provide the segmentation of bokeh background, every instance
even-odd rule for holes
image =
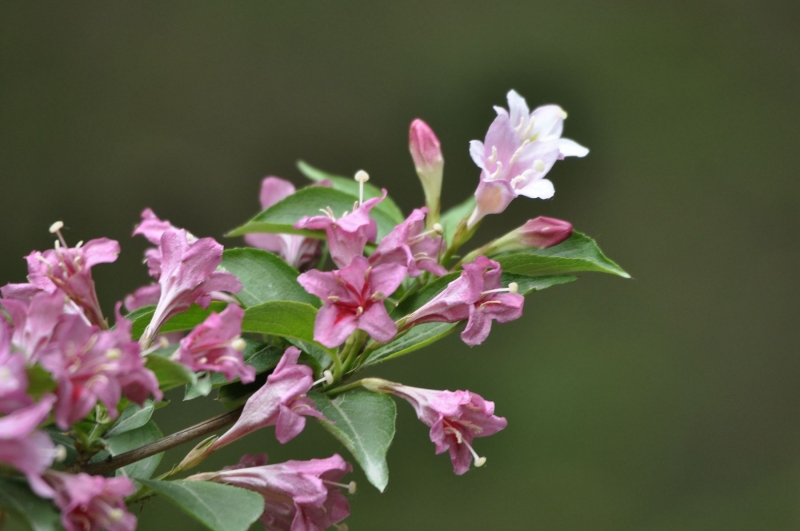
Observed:
[[[555,101],[569,111],[565,134],[592,148],[589,158],[560,162],[551,174],[558,192],[552,201],[517,200],[505,214],[488,219],[476,239],[482,241],[541,213],[571,220],[634,276],[634,281],[588,274],[578,282],[529,297],[523,320],[497,327],[485,345],[469,350],[456,337],[381,367],[384,377],[423,387],[475,390],[494,401],[510,428],[476,445],[489,464],[458,478],[446,456],[435,456],[425,428],[401,402],[397,437],[390,452],[391,482],[381,496],[362,477],[352,504],[351,529],[668,530],[788,530],[800,527],[800,358],[797,346],[798,248],[800,36],[798,3],[753,1],[594,2],[514,2],[271,2],[1,3],[0,14],[0,280],[22,281],[25,253],[52,245],[47,226],[64,219],[69,242],[105,236],[121,240],[123,251],[117,264],[94,269],[105,309],[148,279],[140,258],[146,243],[129,235],[144,206],[196,234],[222,239],[225,232],[257,212],[259,180],[269,173],[304,182],[294,165],[299,158],[340,175],[366,169],[408,212],[423,201],[407,149],[407,124],[423,117],[440,136],[446,161],[444,206],[458,203],[473,192],[479,174],[468,157],[468,140],[481,138],[509,88],[517,89],[532,106]],[[345,449],[315,426],[287,446],[278,445],[269,429],[210,462],[220,467],[242,451],[267,451],[273,460],[320,457]],[[199,530],[199,526],[158,501],[141,514],[141,529]],[[161,411],[162,428],[179,429],[223,409],[198,400]]]

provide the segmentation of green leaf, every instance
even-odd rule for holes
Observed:
[[[284,353],[285,348],[256,341],[246,339],[246,347],[242,354],[246,364],[254,367],[256,374],[260,374],[269,370],[275,367]],[[211,374],[211,378],[212,388],[217,388],[226,385],[230,383],[222,373],[216,372]],[[232,381],[238,381],[238,378]]]
[[[197,378],[195,382],[187,384],[185,392],[184,401],[192,400],[199,397],[205,397],[211,392],[212,386],[211,375],[207,373]]]
[[[314,182],[318,182],[326,180],[330,181],[334,189],[342,191],[355,197],[359,196],[359,183],[353,178],[331,174],[316,168],[301,160],[296,163],[301,173]],[[396,203],[388,195],[384,200],[375,207],[375,210],[381,210],[397,224],[401,223],[405,218]],[[369,183],[364,183],[364,200],[382,196],[382,192],[380,188]]]
[[[57,531],[61,528],[59,514],[50,500],[43,499],[34,494],[24,481],[0,477],[0,508],[14,515],[32,531]]]
[[[353,212],[354,203],[358,202],[358,197],[331,188],[319,187],[309,187],[300,190],[258,214],[248,222],[228,233],[228,237],[239,236],[250,233],[280,233],[301,234],[320,238],[324,237],[324,233],[320,231],[298,230],[293,228],[294,224],[304,216],[312,216],[321,215],[320,210],[324,210],[330,207],[337,218],[342,216],[345,211]],[[371,211],[371,217],[378,223],[378,240],[389,233],[397,223],[383,211],[376,208]]]
[[[453,332],[459,323],[426,323],[412,327],[409,331],[383,346],[370,353],[363,366],[368,366],[402,356],[424,347],[443,338]]]
[[[471,196],[463,202],[451,208],[440,216],[440,222],[444,231],[445,242],[449,245],[460,221],[471,214],[475,207],[476,203],[474,196]]]
[[[251,248],[236,248],[225,250],[220,268],[237,276],[243,285],[243,289],[236,295],[246,308],[266,302],[276,300],[287,300],[307,303],[312,305],[319,306],[320,300],[306,292],[297,282],[298,272],[279,257],[272,253],[263,250]]]
[[[519,293],[525,295],[554,286],[568,283],[577,280],[577,277],[569,275],[553,275],[532,277],[507,273],[503,273],[501,281],[503,286],[507,286],[512,282],[516,282],[519,287]]]
[[[54,391],[56,387],[56,383],[53,379],[51,373],[38,364],[26,367],[26,374],[28,381],[28,387],[26,393],[35,400],[37,400],[47,393]]]
[[[124,410],[115,423],[106,433],[105,437],[112,437],[143,426],[150,420],[155,409],[152,400],[147,400],[142,408],[136,404],[131,404]]]
[[[151,420],[140,427],[106,439],[109,453],[114,456],[133,450],[162,438],[163,436],[157,425]],[[117,476],[127,476],[137,480],[149,478],[158,466],[163,456],[163,452],[121,468],[116,471]]]
[[[155,374],[159,384],[159,388],[164,392],[177,387],[195,382],[197,377],[195,373],[183,364],[172,360],[166,357],[160,356],[157,352],[146,356],[145,366]]]
[[[368,480],[382,493],[388,483],[388,466],[386,462],[386,455],[395,433],[396,406],[393,400],[385,395],[364,390],[358,390],[338,395],[332,399],[320,394],[308,394],[314,401],[318,409],[330,422],[318,418],[324,428],[345,445],[362,467]]]
[[[316,317],[317,309],[310,305],[291,301],[271,301],[246,309],[242,325],[242,331],[247,332],[273,335],[315,344],[319,348],[327,352],[331,351],[314,342],[314,322]]]
[[[173,317],[162,326],[159,333],[190,330],[202,322],[213,312],[220,313],[227,305],[227,303],[215,301],[210,304],[208,309],[204,309],[199,306],[194,304],[186,311]],[[152,319],[155,307],[150,306],[146,311],[142,311],[132,324],[132,333],[133,339],[138,340]]]
[[[264,509],[264,500],[258,493],[224,484],[202,481],[167,481],[143,480],[142,483],[158,494],[163,496],[212,531],[246,531],[261,515]]]
[[[579,232],[574,232],[570,238],[558,245],[544,249],[531,249],[504,253],[492,258],[500,263],[505,272],[520,275],[531,276],[554,275],[590,271],[608,273],[630,279],[630,275],[603,254],[593,239]]]
[[[65,467],[66,467],[74,463],[77,458],[77,452],[75,448],[75,440],[64,432],[54,425],[44,427],[44,429],[56,445],[60,445],[64,447],[66,451],[66,459],[60,464]]]

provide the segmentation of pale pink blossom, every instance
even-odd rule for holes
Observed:
[[[319,258],[323,244],[322,240],[299,235],[254,233],[245,235],[244,239],[251,246],[269,251],[277,254],[293,267],[302,270],[312,264]],[[287,197],[295,193],[295,187],[291,182],[274,176],[270,176],[263,179],[261,186],[260,201],[262,209],[266,209]]]
[[[297,436],[305,428],[306,416],[323,418],[312,401],[306,395],[313,385],[313,372],[311,368],[297,363],[300,355],[299,349],[289,346],[274,371],[268,377],[266,383],[248,399],[241,415],[235,424],[214,443],[210,446],[209,451],[213,451],[226,445],[259,429],[270,426],[276,426],[276,437],[280,443],[285,443]]]
[[[182,230],[173,225],[167,220],[161,220],[149,207],[141,212],[141,221],[135,228],[132,235],[142,235],[151,243],[157,246],[156,248],[150,248],[145,251],[146,264],[148,265],[149,273],[154,279],[159,280],[161,273],[161,265],[162,259],[160,246],[163,233],[169,230],[175,231]],[[186,238],[190,243],[197,241],[196,237],[187,231]]]
[[[244,346],[244,340],[240,339],[242,321],[245,311],[239,306],[232,304],[220,313],[213,313],[202,323],[181,340],[180,346],[173,356],[178,361],[185,365],[195,372],[203,371],[220,372],[230,381],[238,377],[242,383],[251,383],[255,378],[255,369],[245,363],[241,351]]]
[[[55,491],[54,501],[61,512],[61,523],[67,531],[132,531],[136,528],[137,518],[127,510],[124,498],[134,493],[136,489],[132,481],[125,476],[108,478],[80,473],[74,475],[55,471],[47,471],[46,479]]]
[[[0,413],[5,414],[32,404],[32,400],[26,393],[28,385],[28,380],[25,368],[26,362],[22,353],[12,351],[12,334],[11,325],[0,315]]]
[[[413,211],[408,218],[398,225],[380,241],[374,253],[370,256],[369,261],[371,265],[375,266],[386,263],[396,263],[407,268],[409,277],[417,277],[424,271],[428,271],[437,276],[441,276],[447,273],[447,269],[438,263],[439,255],[443,252],[441,235],[433,230],[424,232],[426,208],[421,208]]]
[[[438,221],[444,162],[439,141],[430,127],[420,119],[415,119],[411,124],[409,132],[409,147],[415,166],[416,171],[422,184],[426,199],[426,203],[432,219],[427,226],[431,226]]]
[[[156,306],[161,296],[161,286],[158,284],[151,284],[139,288],[129,295],[124,298],[124,305],[128,312],[132,312],[140,308],[148,306]]]
[[[490,436],[507,427],[507,419],[494,415],[494,403],[486,400],[474,393],[467,391],[442,391],[425,389],[407,386],[375,378],[368,378],[361,381],[363,386],[375,392],[391,393],[404,399],[411,404],[420,420],[430,428],[430,437],[436,448],[436,455],[449,451],[455,474],[460,475],[468,471],[472,461],[478,468],[485,463],[486,458],[479,456],[472,446],[474,438]]]
[[[368,241],[375,241],[377,234],[377,222],[369,216],[370,211],[386,197],[387,193],[384,188],[382,197],[377,197],[366,200],[359,206],[354,205],[353,212],[345,214],[337,219],[330,209],[327,214],[313,217],[305,216],[294,224],[294,229],[325,230],[331,258],[338,267],[343,268],[350,264],[354,257],[361,257],[365,246]]]
[[[470,153],[475,163],[482,171],[479,185],[475,194],[477,205],[468,222],[470,228],[486,215],[502,212],[515,197],[522,195],[533,198],[547,199],[554,195],[554,185],[545,177],[556,161],[568,156],[584,157],[589,150],[569,139],[561,138],[566,113],[558,105],[545,105],[530,111],[524,99],[513,90],[508,93],[509,110],[494,107],[498,115],[491,125],[484,141],[473,140],[470,144]]]
[[[270,465],[266,464],[266,456],[244,456],[241,466],[232,467],[216,472],[204,473],[191,476],[188,480],[201,480],[217,482],[251,490],[264,497],[265,508],[261,521],[267,531],[322,531],[347,518],[350,513],[349,503],[343,492],[343,488],[354,493],[355,483],[341,484],[343,476],[352,471],[352,466],[337,454],[325,459],[314,459],[307,461],[290,461]]]
[[[62,292],[57,291],[51,294],[40,290],[29,301],[10,299],[0,299],[0,304],[9,316],[13,325],[12,342],[15,348],[23,354],[29,364],[36,363],[51,341],[56,326],[63,318],[65,310],[65,296]],[[75,313],[79,317],[83,319],[82,314]]]
[[[366,258],[356,255],[349,265],[339,270],[328,272],[314,270],[301,274],[297,280],[308,292],[320,298],[324,303],[317,313],[314,330],[314,339],[326,347],[332,348],[341,345],[354,330],[359,329],[363,330],[376,340],[382,342],[390,341],[397,333],[396,325],[389,315],[383,301],[399,287],[406,275],[406,267],[397,264],[387,263],[372,267]]]

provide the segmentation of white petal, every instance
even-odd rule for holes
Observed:
[[[470,143],[470,149],[469,149],[472,159],[477,166],[483,170],[486,170],[485,165],[485,148],[483,142],[476,140],[471,140]]]
[[[530,198],[548,199],[552,197],[555,192],[553,184],[549,179],[539,179],[530,182],[517,192],[519,195],[523,195]]]
[[[508,112],[505,108],[498,106],[493,106],[493,107],[496,112],[498,116],[508,116]]]
[[[516,127],[520,125],[520,122],[524,120],[526,124],[530,113],[530,112],[525,99],[515,91],[513,89],[508,92],[507,97],[509,108],[511,123],[512,127]]]
[[[570,139],[563,138],[559,140],[558,145],[561,156],[564,157],[572,156],[579,157],[585,157],[589,152],[588,148],[585,147]]]

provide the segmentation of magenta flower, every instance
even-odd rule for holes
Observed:
[[[411,404],[420,420],[430,427],[430,439],[436,446],[436,455],[449,450],[455,474],[461,475],[468,471],[471,460],[477,468],[484,465],[487,458],[479,456],[472,446],[473,438],[491,436],[507,426],[507,419],[494,415],[494,403],[468,391],[438,391],[407,386],[375,378],[368,378],[361,381],[364,387],[376,392],[391,393],[404,399]]]
[[[48,416],[55,399],[53,395],[45,395],[38,403],[15,411],[4,417],[0,417],[0,463],[7,464],[18,470],[26,476],[33,491],[42,497],[52,497],[53,491],[41,477],[46,468],[50,466],[60,453],[56,448],[49,436],[45,432],[35,430]]]
[[[118,404],[123,393],[126,397],[140,405],[151,395],[159,401],[162,397],[155,375],[145,367],[138,343],[131,339],[131,322],[119,315],[119,304],[117,310],[117,324],[114,330],[104,331],[83,322],[77,315],[66,315],[55,331],[52,344],[42,355],[41,364],[50,371],[57,382],[56,394],[58,398],[54,410],[56,424],[64,430],[84,418],[100,400],[105,406],[111,419],[116,418]]]
[[[439,254],[442,250],[442,238],[435,230],[424,232],[424,220],[427,209],[423,208],[414,210],[405,221],[398,225],[381,240],[376,250],[370,257],[369,262],[374,266],[386,263],[395,263],[408,268],[408,277],[418,277],[424,271],[428,271],[438,276],[443,276],[448,270],[438,263]]]
[[[4,318],[0,316],[0,413],[6,414],[28,406],[32,404],[32,400],[26,393],[28,385],[27,375],[25,369],[25,357],[20,353],[11,351],[12,344],[11,340],[12,332],[10,324]]]
[[[323,244],[322,240],[297,235],[283,234],[254,234],[246,234],[244,239],[251,246],[269,251],[277,254],[293,267],[297,269],[304,269],[315,262],[319,258]],[[262,209],[266,209],[290,195],[295,194],[295,188],[292,183],[280,178],[271,176],[263,179],[261,187],[260,200]]]
[[[132,294],[125,297],[124,304],[128,312],[132,312],[143,307],[157,305],[161,295],[161,286],[158,284],[151,284],[139,288]]]
[[[194,303],[206,308],[211,300],[211,293],[217,291],[239,292],[243,287],[234,274],[215,270],[221,263],[223,247],[212,238],[204,238],[194,241],[189,240],[186,230],[167,230],[162,234],[159,249],[162,261],[159,282],[161,289],[161,295],[150,323],[147,327],[142,338],[142,345],[149,345],[163,324],[172,317],[186,310]]]
[[[404,328],[428,322],[457,322],[467,319],[468,323],[461,335],[462,340],[468,345],[473,346],[480,344],[487,338],[491,328],[492,319],[502,323],[517,319],[521,316],[524,298],[517,293],[517,284],[511,283],[508,288],[503,288],[500,283],[502,271],[498,263],[480,255],[473,263],[464,264],[461,276],[449,284],[446,288],[427,303],[405,318]]]
[[[409,148],[415,165],[416,171],[422,183],[426,199],[426,204],[431,214],[432,220],[429,226],[438,221],[444,162],[439,141],[430,127],[423,120],[415,119],[411,124],[409,132]]]
[[[176,231],[181,230],[173,225],[168,221],[159,219],[149,207],[141,212],[141,222],[135,228],[132,235],[142,235],[151,243],[157,246],[161,245],[161,237],[165,231],[171,230]],[[156,280],[160,279],[162,258],[160,247],[145,250],[146,264],[148,265],[149,273]],[[186,231],[186,238],[189,243],[197,241],[197,237]]]
[[[486,215],[502,212],[515,197],[522,195],[533,198],[547,199],[554,195],[553,183],[544,178],[556,161],[568,156],[584,157],[589,151],[570,139],[561,138],[566,113],[558,105],[546,105],[530,111],[524,99],[513,90],[508,93],[509,111],[499,107],[494,107],[498,115],[491,125],[483,142],[473,140],[470,144],[470,153],[476,165],[482,170],[480,183],[475,194],[477,205],[468,222],[470,228]]]
[[[366,258],[357,255],[349,265],[337,271],[325,272],[314,270],[301,274],[297,281],[310,293],[322,299],[325,304],[319,309],[315,322],[314,339],[326,347],[332,348],[341,345],[355,329],[362,329],[377,341],[386,342],[392,339],[397,333],[396,325],[387,312],[383,301],[399,287],[405,277],[407,271],[405,267],[394,263],[386,263],[372,267]]]
[[[341,489],[346,489],[353,494],[356,483],[344,484],[340,482],[344,475],[352,471],[352,466],[337,454],[325,459],[314,459],[307,461],[292,461],[271,465],[266,464],[266,457],[244,456],[241,462],[246,466],[232,467],[221,471],[197,474],[187,479],[213,481],[251,490],[263,496],[265,501],[265,509],[261,519],[267,531],[322,531],[347,518],[350,513],[349,503]]]
[[[103,328],[107,328],[97,297],[94,282],[91,275],[91,268],[97,264],[114,262],[118,257],[120,250],[118,242],[104,238],[91,240],[85,244],[70,248],[56,243],[55,249],[48,250],[43,253],[36,251],[27,256],[29,279],[34,286],[48,293],[62,292],[81,308],[88,319],[94,324]]]
[[[137,518],[128,511],[123,498],[134,493],[136,489],[132,481],[126,477],[115,477],[109,478],[79,473],[74,475],[50,470],[46,474],[46,478],[55,491],[54,501],[61,511],[61,523],[67,531],[132,531],[136,528]]]
[[[528,221],[516,231],[520,244],[526,248],[546,248],[554,246],[569,238],[572,234],[573,230],[572,224],[566,221],[544,216],[540,216]]]
[[[214,443],[210,446],[209,451],[213,451],[226,445],[259,429],[270,426],[276,426],[276,438],[283,444],[297,436],[305,428],[306,416],[324,418],[314,404],[306,395],[313,385],[313,372],[311,368],[297,363],[300,355],[300,350],[294,347],[288,347],[273,373],[268,376],[266,383],[248,399],[241,415],[235,424]]]
[[[241,307],[231,304],[222,313],[213,313],[202,323],[181,340],[179,348],[172,357],[196,372],[202,371],[221,372],[230,381],[238,376],[243,383],[251,383],[255,378],[255,369],[244,362],[241,351],[245,347],[244,342],[240,337],[242,320],[245,312]]]
[[[359,206],[355,207],[352,213],[346,213],[341,217],[337,219],[329,208],[326,215],[309,217],[305,216],[294,224],[294,229],[324,230],[332,259],[338,267],[343,268],[350,264],[354,257],[362,256],[364,247],[368,241],[375,241],[377,234],[377,222],[369,217],[370,211],[386,197],[387,193],[384,188],[382,197],[376,197],[365,201]]]
[[[56,326],[62,319],[65,309],[65,295],[59,291],[50,294],[43,291],[39,291],[28,301],[5,299],[0,300],[0,304],[8,314],[13,325],[12,345],[25,356],[29,365],[37,362],[41,354],[50,343]],[[81,310],[76,310],[79,314]]]

